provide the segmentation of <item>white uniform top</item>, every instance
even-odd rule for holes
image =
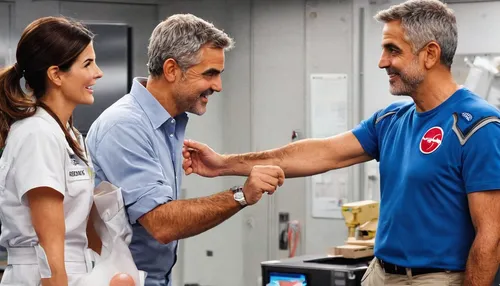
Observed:
[[[44,186],[49,187],[61,193],[64,197],[64,211],[66,232],[65,239],[65,261],[85,262],[85,251],[88,245],[86,233],[87,222],[92,204],[94,184],[92,169],[76,156],[65,139],[65,135],[54,118],[43,109],[39,107],[34,116],[16,122],[11,126],[4,151],[0,159],[0,213],[1,225],[0,245],[7,248],[30,247],[38,244],[38,239],[31,221],[30,210],[27,203],[26,193],[31,189]],[[83,140],[79,138],[82,145]]]

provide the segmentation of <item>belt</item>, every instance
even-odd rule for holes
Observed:
[[[31,247],[7,248],[8,256],[7,263],[10,265],[37,265],[39,266],[42,278],[51,278],[51,272],[45,252],[39,244]],[[82,252],[84,256],[81,261],[65,261],[66,272],[75,274],[78,273],[84,274],[89,272],[92,270],[95,259],[93,251],[86,249]]]
[[[403,266],[399,266],[394,264],[389,263],[377,258],[378,261],[381,266],[386,273],[390,274],[403,275],[407,275],[407,269],[412,271],[411,272],[412,277],[413,276],[427,274],[443,272],[454,272],[456,271],[445,270],[447,269],[431,268],[408,268]]]

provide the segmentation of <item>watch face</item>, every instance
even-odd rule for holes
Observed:
[[[235,199],[240,200],[238,199],[243,199],[244,197],[242,192],[238,192],[234,194]]]

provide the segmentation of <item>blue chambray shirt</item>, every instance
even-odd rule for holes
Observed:
[[[130,249],[138,269],[147,271],[146,286],[171,286],[171,271],[176,261],[177,241],[164,245],[155,240],[137,221],[140,217],[149,212],[159,205],[175,200],[179,197],[182,173],[182,149],[188,117],[185,113],[173,118],[168,113],[143,85],[147,78],[135,78],[130,92],[104,111],[92,125],[87,136],[87,143],[96,172],[96,186],[102,181],[108,181],[116,186],[121,187],[128,216],[133,228],[133,236]]]

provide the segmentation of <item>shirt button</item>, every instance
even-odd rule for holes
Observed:
[[[172,138],[174,135],[172,134],[168,135]]]
[[[171,122],[173,125],[175,123],[175,119],[172,119]]]

